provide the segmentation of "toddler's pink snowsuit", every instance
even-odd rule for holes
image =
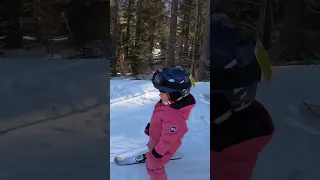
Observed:
[[[195,100],[191,93],[190,95],[175,103],[169,106],[165,106],[161,103],[156,104],[150,123],[149,134],[150,139],[148,143],[149,153],[146,161],[146,165],[147,171],[151,178],[151,180],[167,180],[167,176],[165,170],[165,165],[182,144],[182,139],[188,130],[187,124],[187,120],[191,111],[195,104]]]

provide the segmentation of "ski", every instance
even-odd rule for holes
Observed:
[[[114,162],[118,165],[122,166],[138,164],[145,163],[146,157],[145,159],[145,154],[139,154],[139,155],[127,157],[123,158],[125,157],[118,156],[114,158]],[[179,152],[177,152],[169,159],[172,160],[178,160],[182,158],[183,156],[183,154]]]
[[[301,103],[316,116],[319,118],[320,118],[320,105],[311,104],[304,102]]]

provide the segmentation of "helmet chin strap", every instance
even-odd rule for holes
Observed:
[[[166,94],[169,100],[165,102],[162,103],[166,106],[168,106],[174,103],[174,101],[170,100],[171,98],[169,93],[167,91]]]
[[[179,101],[190,94],[190,92],[189,91],[185,91],[181,94],[183,95],[181,96],[177,99],[175,101],[171,100],[171,99],[170,95],[167,91],[166,94],[169,100],[165,102],[161,102],[166,106],[168,106],[178,101]]]
[[[187,92],[185,93],[180,97],[175,101],[180,101],[182,98],[187,97],[190,93],[191,92]]]
[[[166,106],[168,106],[172,104],[170,100],[162,103]]]

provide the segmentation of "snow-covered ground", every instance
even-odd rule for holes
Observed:
[[[137,81],[115,80],[111,80],[110,89],[110,160],[110,164],[111,180],[146,180],[150,179],[145,170],[145,164],[141,164],[129,166],[118,166],[113,163],[114,157],[119,155],[126,156],[134,155],[147,150],[146,145],[148,138],[143,132],[146,125],[149,121],[155,104],[159,99],[159,92],[153,87],[151,82],[143,80]],[[189,131],[184,138],[183,144],[179,150],[184,154],[183,159],[169,162],[166,168],[169,179],[198,180],[209,180],[210,173],[209,156],[209,150],[210,144],[209,140],[210,129],[209,125],[210,117],[210,105],[207,97],[202,95],[209,94],[209,83],[197,83],[196,87],[191,90],[196,99],[197,103],[188,120]]]

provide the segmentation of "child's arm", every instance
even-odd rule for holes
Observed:
[[[165,120],[162,120],[162,134],[160,139],[158,143],[152,151],[151,153],[156,157],[158,158],[162,158],[162,156],[166,154],[169,149],[177,142],[177,140],[181,139],[186,132],[187,130],[186,123],[184,120],[176,119],[181,117],[174,116],[172,117],[166,117]]]

